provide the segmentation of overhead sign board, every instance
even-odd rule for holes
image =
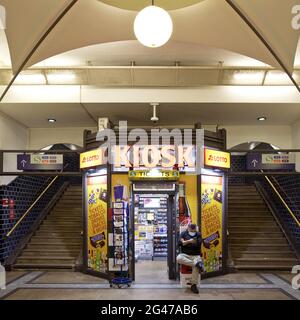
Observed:
[[[95,167],[98,166],[105,164],[104,160],[103,149],[97,149],[83,153],[80,154],[80,169],[89,168]]]
[[[295,155],[293,154],[265,154],[253,153],[249,153],[247,156],[247,170],[263,170],[261,169],[268,170],[295,170]]]
[[[157,179],[162,180],[178,180],[180,176],[180,175],[179,171],[173,170],[159,170],[153,169],[155,170],[135,170],[129,171],[129,179],[132,180],[153,180]]]
[[[26,171],[43,170],[62,170],[63,168],[63,155],[53,154],[20,154],[22,155],[17,155],[17,169],[20,170]]]
[[[222,168],[229,169],[230,167],[230,153],[225,152],[206,148],[204,152],[204,164],[207,166],[218,168]]]

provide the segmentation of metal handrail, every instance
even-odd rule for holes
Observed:
[[[25,218],[29,213],[35,205],[41,198],[52,185],[57,179],[60,176],[56,175],[58,176],[55,176],[45,189],[43,191],[32,204],[20,218],[17,222],[12,228],[6,235],[6,238],[10,237],[11,235],[19,225]],[[67,163],[62,170],[59,172],[63,172],[63,171],[68,165]]]
[[[280,194],[274,185],[271,181],[266,175],[265,177],[266,179],[274,191],[281,201],[282,203],[288,211],[289,213],[292,217],[300,229],[300,222],[296,216],[285,201]],[[263,172],[263,170],[260,171]]]

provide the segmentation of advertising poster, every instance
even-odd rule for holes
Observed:
[[[108,208],[107,203],[107,176],[105,175],[103,176],[95,176],[87,177],[87,190],[88,202],[87,201],[88,210],[88,268],[93,269],[92,270],[105,273],[107,270],[107,253],[108,249],[107,220],[107,212]]]
[[[223,178],[219,176],[215,176],[201,175],[201,231],[203,240],[202,249],[204,264],[206,272],[212,272],[219,271],[222,267],[222,228],[223,220],[222,222],[223,210],[222,198],[223,192]]]

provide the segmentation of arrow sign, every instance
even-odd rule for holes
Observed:
[[[22,167],[24,168],[27,163],[27,162],[24,158],[21,162]]]
[[[246,166],[247,170],[257,170],[261,169],[261,154],[253,153],[248,153],[246,159],[247,157],[247,161]]]
[[[30,162],[30,155],[26,155],[22,154],[23,155],[17,155],[17,170],[26,170],[27,166]]]
[[[253,160],[252,160],[251,164],[252,162],[254,169],[258,163],[259,162],[255,159]]]

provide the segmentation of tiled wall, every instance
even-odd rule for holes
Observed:
[[[66,178],[62,177],[58,178],[34,207],[27,217],[23,221],[9,238],[4,237],[6,234],[26,211],[42,191],[54,177],[32,176],[20,176],[6,186],[0,186],[0,261],[3,262],[11,255],[19,242],[30,232],[30,228],[62,185],[64,181],[68,181],[71,183],[81,184],[81,177],[70,177]],[[64,164],[69,163],[65,171],[79,171],[79,155],[75,154],[68,154],[64,156]],[[15,203],[14,207],[15,215],[14,220],[10,222],[10,208],[2,208],[2,199],[4,198],[13,199]]]
[[[277,176],[273,178],[277,180],[270,179],[282,197],[298,219],[300,222],[300,176]],[[276,206],[278,212],[282,218],[284,222],[289,228],[289,229],[297,243],[300,245],[300,229],[286,208],[279,199],[279,198],[269,184],[268,184],[264,178],[263,184],[268,193],[272,198],[273,202]]]
[[[240,184],[252,184],[255,180],[260,181],[271,198],[276,206],[277,210],[285,224],[291,232],[292,235],[298,244],[300,245],[300,229],[290,215],[285,207],[278,198],[278,197],[273,190],[269,185],[264,177],[240,177],[231,176],[229,179],[229,185]],[[287,175],[285,176],[277,176],[275,177],[280,187],[281,195],[290,207],[300,221],[300,176],[295,176]],[[231,155],[231,170],[237,172],[246,171],[246,156],[238,155]]]
[[[231,171],[240,172],[246,171],[246,156],[242,155],[232,155],[231,158]],[[246,180],[245,181],[245,177],[235,176],[230,176],[228,182],[229,180],[229,184],[245,184]]]
[[[28,233],[32,225],[55,194],[64,181],[64,178],[58,178],[33,208],[28,215],[12,234],[8,239],[5,236],[18,220],[22,216],[35,200],[41,192],[53,178],[45,177],[38,177],[25,176],[17,178],[12,182],[9,185],[0,187],[0,199],[6,198],[14,200],[14,209],[15,215],[12,221],[10,219],[10,208],[3,208],[1,203],[0,210],[0,261],[2,262],[8,258],[13,252],[16,246]]]

